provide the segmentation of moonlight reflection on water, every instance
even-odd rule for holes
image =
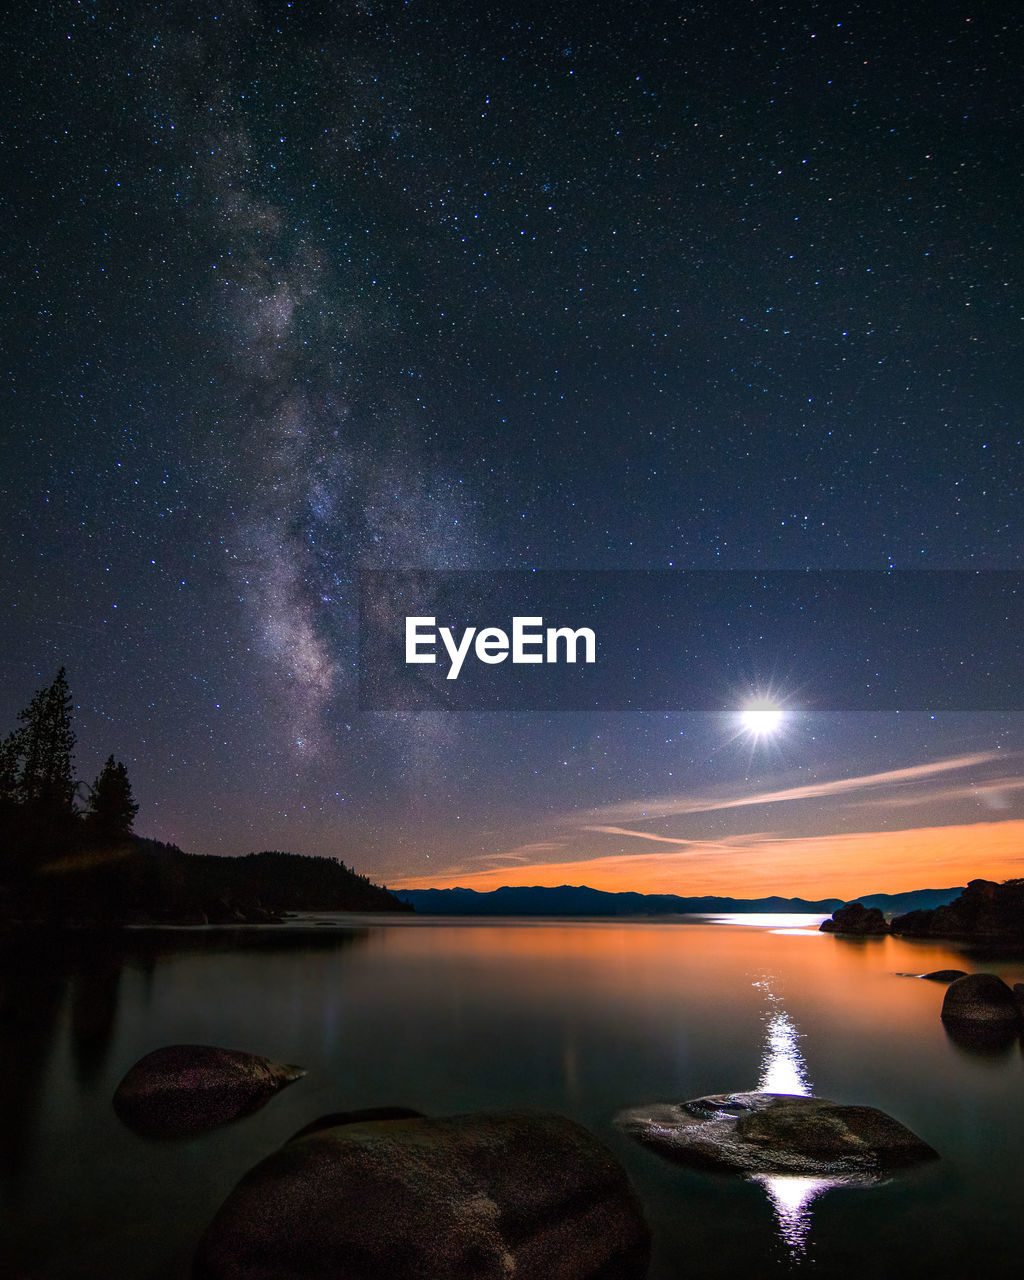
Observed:
[[[811,1091],[806,1072],[806,1066],[799,1049],[799,1034],[794,1024],[785,1011],[774,1011],[768,1015],[766,1029],[766,1038],[757,1090],[763,1092],[802,1096],[811,1096]],[[777,998],[769,994],[770,1001]]]
[[[765,1020],[766,1032],[757,1091],[811,1097],[812,1090],[799,1044],[801,1036],[792,1020],[782,1007],[780,997],[772,991],[770,979],[763,979],[753,984],[764,991],[769,1007]],[[847,1176],[825,1177],[776,1174],[756,1174],[752,1179],[760,1184],[768,1195],[776,1216],[780,1239],[795,1261],[804,1256],[811,1227],[811,1207],[815,1199],[831,1188],[844,1185],[858,1185],[858,1179]]]
[[[841,1178],[830,1179],[807,1176],[761,1174],[753,1176],[753,1180],[761,1184],[767,1192],[777,1219],[779,1234],[783,1243],[795,1260],[806,1253],[807,1240],[811,1229],[811,1205],[818,1196],[832,1187],[843,1183]]]

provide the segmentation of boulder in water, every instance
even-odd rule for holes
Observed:
[[[517,1280],[643,1280],[648,1265],[648,1229],[621,1165],[606,1148],[581,1127],[561,1116],[510,1112],[461,1116],[360,1121],[315,1130],[292,1140],[248,1172],[221,1207],[199,1243],[192,1280],[269,1280],[287,1276],[311,1280],[505,1280],[514,1275]]]
[[[996,1024],[1000,1023],[1011,1024],[1019,1020],[1020,1014],[1014,992],[997,975],[990,973],[973,973],[957,979],[947,988],[940,1017],[945,1021]]]
[[[880,909],[876,907],[867,908],[857,901],[837,909],[829,920],[824,920],[820,926],[820,931],[857,936],[879,936],[889,933],[889,927]]]
[[[113,1100],[114,1111],[127,1126],[147,1137],[177,1137],[192,1136],[258,1110],[286,1085],[306,1075],[304,1068],[276,1063],[258,1055],[206,1045],[170,1045],[147,1054],[130,1068],[116,1089]]]
[[[847,1105],[820,1098],[756,1092],[710,1095],[680,1104],[662,1104],[623,1112],[615,1119],[618,1126],[641,1143],[671,1158],[709,1168],[749,1173],[832,1174],[876,1172],[892,1166],[937,1157],[935,1150],[895,1119],[874,1108],[860,1105]]]

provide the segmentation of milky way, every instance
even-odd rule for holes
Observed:
[[[248,14],[242,14],[227,37],[227,50],[193,40],[186,60],[179,51],[163,91],[180,133],[180,164],[196,180],[188,211],[189,232],[210,257],[206,302],[211,316],[219,415],[209,426],[212,468],[230,518],[225,525],[226,570],[249,622],[286,730],[286,740],[299,758],[329,754],[333,735],[326,717],[336,695],[353,696],[355,669],[356,567],[450,566],[480,562],[468,502],[452,481],[424,458],[410,414],[416,405],[389,387],[375,353],[386,348],[398,322],[385,301],[375,300],[365,263],[331,261],[325,210],[298,216],[293,195],[274,195],[250,128],[254,107],[230,55],[245,37]],[[348,141],[330,149],[334,183],[343,183],[364,145],[342,127],[349,122],[344,97],[325,114],[324,134],[342,133]],[[335,92],[364,81],[367,73],[332,65]]]

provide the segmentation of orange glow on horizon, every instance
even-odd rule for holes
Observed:
[[[482,870],[458,870],[430,878],[412,876],[388,882],[393,889],[467,887],[483,892],[506,886],[537,886],[582,885],[611,892],[673,893],[685,896],[714,895],[745,898],[779,895],[816,899],[954,886],[978,877],[1000,881],[1024,875],[1024,818],[1002,821],[895,831],[849,833],[795,838],[766,835],[725,839],[711,847],[620,854],[568,861],[520,863]]]

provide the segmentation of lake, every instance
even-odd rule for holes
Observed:
[[[816,933],[817,917],[739,917],[645,921],[509,921],[359,916],[310,918],[303,928],[139,932],[105,941],[3,943],[0,995],[2,1236],[0,1270],[22,1280],[184,1280],[195,1243],[219,1204],[244,1172],[309,1121],[328,1111],[401,1104],[435,1115],[523,1107],[553,1110],[583,1123],[617,1152],[642,1201],[655,1238],[649,1279],[778,1276],[1017,1276],[1023,1254],[1024,1062],[1019,1042],[982,1048],[952,1041],[939,1018],[944,986],[899,975],[952,967],[996,971],[1009,982],[1024,981],[1024,962],[966,956],[949,945],[891,938],[848,940]],[[800,1178],[758,1182],[688,1170],[635,1145],[612,1127],[615,1113],[630,1106],[761,1086],[880,1107],[937,1148],[943,1158],[896,1174],[878,1186],[835,1186]],[[310,1073],[252,1116],[193,1140],[143,1140],[118,1123],[109,1101],[121,1076],[143,1053],[173,1042],[213,1043],[303,1065]]]

